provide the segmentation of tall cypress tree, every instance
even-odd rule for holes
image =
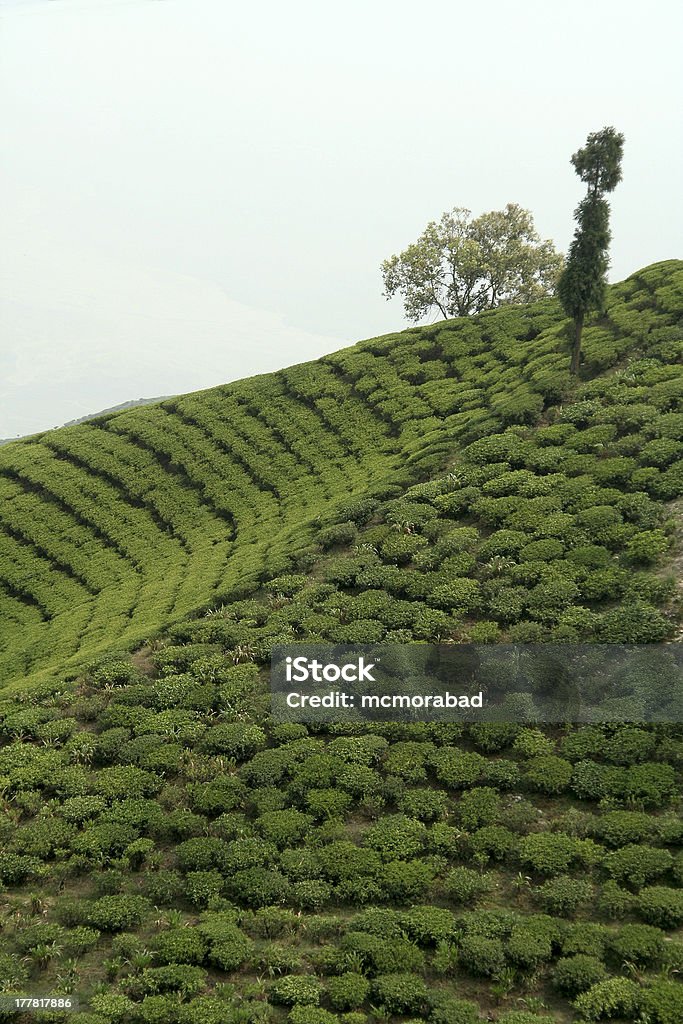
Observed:
[[[609,205],[604,194],[612,192],[620,180],[624,137],[609,126],[598,132],[589,134],[585,146],[572,156],[571,161],[577,174],[587,185],[587,193],[575,211],[576,228],[564,269],[558,282],[557,292],[566,314],[574,320],[574,338],[570,369],[573,374],[578,374],[580,362],[582,332],[586,315],[589,311],[603,309],[606,284],[606,272],[609,265],[608,249],[611,237],[609,226]]]

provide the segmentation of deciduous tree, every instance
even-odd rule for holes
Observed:
[[[508,204],[504,210],[490,212],[473,219],[469,210],[458,207],[443,214],[439,222],[430,222],[420,237],[402,252],[384,261],[382,268],[385,296],[389,299],[398,293],[403,297],[405,313],[409,320],[418,321],[435,310],[443,317],[464,316],[507,303],[529,302],[553,293],[562,265],[562,259],[550,241],[541,241],[534,227],[532,214],[516,204]]]

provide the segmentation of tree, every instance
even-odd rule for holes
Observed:
[[[465,316],[504,304],[529,302],[553,293],[563,261],[550,241],[541,241],[535,230],[531,213],[516,204],[508,204],[504,210],[488,212],[472,220],[470,210],[457,208],[443,214],[439,222],[430,222],[418,240],[402,252],[384,261],[381,268],[384,282],[384,295],[388,299],[399,293],[403,298],[406,317],[416,322],[435,309],[442,317]]]
[[[608,249],[611,236],[609,228],[609,205],[604,195],[613,191],[622,176],[621,170],[624,136],[611,127],[607,127],[598,132],[589,134],[585,146],[571,156],[571,162],[581,180],[587,184],[587,193],[576,209],[575,218],[577,225],[566,263],[557,286],[558,295],[566,314],[574,319],[574,339],[570,368],[572,374],[578,374],[580,360],[582,332],[586,315],[589,311],[603,309],[606,283],[606,272],[609,265]]]

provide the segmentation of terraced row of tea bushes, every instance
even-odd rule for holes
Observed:
[[[3,920],[0,948],[5,990],[76,993],[85,1007],[74,1024],[288,1020],[295,1024],[356,1024],[403,1016],[436,1024],[494,1019],[509,1024],[606,1018],[636,1020],[641,1011],[657,1024],[675,1024],[682,1000],[683,844],[682,790],[683,726],[589,726],[538,730],[532,726],[390,725],[313,732],[301,725],[273,725],[268,718],[268,695],[256,664],[228,659],[205,642],[159,646],[146,676],[124,658],[107,658],[60,694],[28,692],[0,704],[0,781],[5,802],[0,823]]]
[[[0,527],[0,602],[4,625],[4,677],[30,670],[49,650],[63,663],[75,652],[107,639],[107,643],[136,631],[140,639],[164,621],[190,609],[229,577],[237,544],[242,544],[238,573],[256,576],[266,564],[282,562],[308,518],[315,516],[342,479],[342,470],[332,464],[332,451],[345,467],[343,479],[347,486],[365,487],[372,471],[383,470],[387,462],[374,444],[372,461],[355,456],[320,425],[317,437],[308,441],[310,458],[289,450],[286,439],[241,405],[211,394],[204,402],[192,397],[151,411],[150,417],[118,417],[45,435],[41,440],[6,448],[0,468],[0,487],[3,499]],[[308,425],[306,408],[293,402],[285,416],[291,425]]]
[[[550,425],[534,430],[514,428],[466,446],[449,476],[415,487],[376,510],[372,524],[356,532],[354,552],[330,559],[323,572],[326,587],[303,589],[294,603],[303,606],[301,613],[285,605],[279,615],[301,629],[334,641],[397,639],[403,630],[421,640],[440,637],[524,640],[595,638],[607,642],[654,642],[670,634],[671,624],[656,609],[674,595],[674,579],[667,580],[655,568],[666,559],[675,525],[664,503],[683,492],[681,385],[680,369],[649,359],[631,363],[626,371],[586,384]],[[319,616],[301,626],[307,603]]]
[[[647,514],[641,494],[667,501],[680,491],[680,423],[675,410],[680,394],[679,264],[673,261],[651,267],[611,290],[607,315],[586,335],[586,374],[600,373],[639,352],[636,384],[623,374],[611,390],[601,377],[586,386],[568,421],[558,409],[573,386],[566,376],[566,325],[555,302],[504,309],[371,340],[314,363],[150,407],[132,410],[7,446],[0,452],[0,670],[4,680],[54,678],[54,671],[115,645],[131,647],[220,594],[232,597],[279,575],[309,570],[323,550],[345,542],[354,526],[333,521],[341,497],[386,500],[461,457],[463,447],[506,429],[520,438],[518,452],[464,458],[462,487],[442,484],[435,519],[476,517],[482,531],[530,516],[532,523],[579,500],[549,492],[566,476],[577,491],[589,476],[600,492],[581,491],[584,504],[599,500],[610,506],[614,490],[633,492],[635,505],[621,495],[620,517],[642,528],[625,540],[636,563],[653,560],[665,549],[665,537],[644,527]],[[527,551],[528,579],[497,580],[504,593],[486,608],[489,634],[527,618],[519,590],[535,588],[563,533],[542,534],[525,522],[521,532],[553,544]],[[408,515],[404,536],[380,537],[376,522],[361,539],[367,564],[414,579],[413,556],[438,538],[411,528]],[[467,596],[447,594],[449,571],[428,600],[413,635],[425,638],[445,631],[479,598],[471,586]],[[587,536],[606,535],[608,550],[625,538],[618,525],[590,521],[583,528]],[[556,420],[531,451],[524,434],[541,417]],[[361,638],[377,635],[374,615],[364,615],[350,633]],[[594,583],[608,598],[622,583],[611,578]],[[468,575],[466,550],[452,567],[460,578]],[[573,579],[553,601],[566,609]],[[518,475],[523,468],[544,479],[540,485]],[[409,505],[425,504],[425,495],[410,494]],[[382,549],[374,562],[369,547]],[[336,625],[347,636],[348,623]]]
[[[221,643],[228,649],[245,644],[264,662],[273,643],[299,640],[356,643],[381,641],[446,640],[537,642],[547,640],[651,643],[665,640],[676,627],[676,577],[661,571],[675,542],[676,522],[665,502],[683,493],[681,443],[670,436],[683,428],[680,369],[651,358],[630,363],[627,369],[583,386],[548,425],[537,428],[515,427],[465,446],[448,475],[410,488],[385,501],[345,502],[315,536],[317,543],[293,559],[297,572],[275,577],[248,600],[232,602],[204,620],[180,626],[179,638]],[[652,465],[668,450],[666,469]],[[639,401],[647,391],[649,404]]]
[[[313,544],[295,554],[290,572],[271,579],[247,601],[227,601],[204,620],[180,626],[177,637],[246,650],[265,663],[272,644],[299,640],[348,643],[464,640],[656,642],[673,635],[679,613],[675,576],[662,571],[676,542],[677,521],[668,504],[683,491],[683,410],[679,328],[659,331],[624,368],[581,385],[568,402],[547,410],[543,426],[514,426],[457,448],[448,474],[408,488],[388,485],[372,498],[343,502],[319,525]],[[316,393],[313,372],[305,379],[306,394]],[[364,353],[353,350],[346,362],[364,361]]]

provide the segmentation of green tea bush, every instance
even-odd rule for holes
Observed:
[[[435,872],[434,866],[427,861],[417,859],[412,861],[394,860],[390,861],[384,865],[379,882],[386,898],[397,903],[406,903],[423,897],[434,878]]]
[[[402,814],[385,816],[369,828],[364,835],[364,844],[377,852],[386,860],[393,860],[401,857],[406,858],[418,855],[423,849],[426,838],[426,831],[425,824]]]
[[[450,996],[440,992],[434,992],[429,995],[432,1006],[429,1018],[430,1024],[479,1024],[480,1019],[478,1005],[472,1001]]]
[[[290,1011],[287,1017],[289,1024],[337,1024],[339,1018],[333,1013],[317,1006],[305,1005],[295,1005]],[[365,1014],[351,1014],[344,1015],[344,1017],[359,1017],[360,1021],[345,1021],[345,1024],[364,1024],[365,1020]]]
[[[421,549],[427,546],[427,539],[418,534],[392,532],[381,545],[381,555],[384,561],[401,565],[406,565],[411,562]]]
[[[572,878],[566,875],[560,875],[544,883],[537,891],[538,898],[544,908],[548,913],[564,917],[573,915],[583,906],[590,901],[593,893],[592,885],[586,880]]]
[[[679,890],[662,886],[656,886],[643,888],[638,896],[636,907],[639,914],[647,922],[658,927],[666,929],[678,928],[683,922],[683,892]]]
[[[266,745],[266,737],[264,731],[258,726],[239,722],[223,723],[210,727],[204,735],[199,748],[211,754],[221,754],[241,760],[247,759]]]
[[[532,1012],[523,1010],[514,1010],[504,1013],[499,1019],[500,1024],[554,1024],[552,1018],[546,1015],[538,1015]]]
[[[376,978],[372,985],[372,1000],[388,1014],[398,1014],[423,1013],[426,1009],[428,1001],[428,992],[425,982],[420,978],[412,974],[398,972],[381,975]]]
[[[154,994],[166,992],[177,992],[181,998],[188,998],[196,994],[204,988],[208,972],[198,967],[185,964],[170,964],[162,967],[144,969],[139,976],[129,983],[128,989],[131,994],[139,997],[148,994]]]
[[[619,887],[616,882],[609,880],[601,888],[597,902],[597,907],[600,913],[610,918],[621,919],[631,912],[635,904],[635,899],[632,893]]]
[[[428,759],[435,751],[434,744],[407,740],[393,743],[386,752],[383,762],[383,766],[386,772],[398,776],[407,782],[418,783],[426,780]]]
[[[290,902],[295,906],[308,911],[318,910],[328,902],[332,895],[332,887],[325,882],[317,879],[310,880],[297,881],[292,887],[289,897]]]
[[[673,856],[666,850],[639,844],[629,844],[605,855],[602,865],[617,882],[627,882],[636,888],[640,888],[648,882],[660,876],[670,869],[673,863]]]
[[[548,962],[552,956],[552,938],[546,929],[537,927],[534,921],[530,921],[514,926],[508,939],[506,949],[506,955],[509,960],[518,967],[524,970],[535,970],[543,963]]]
[[[565,957],[558,959],[553,972],[553,983],[564,995],[573,996],[585,991],[607,978],[607,972],[605,966],[599,958],[585,954],[577,954],[570,957]]]
[[[473,975],[494,978],[499,977],[505,969],[506,963],[505,947],[499,938],[489,938],[482,935],[470,934],[464,936],[459,943],[459,959],[464,968]]]
[[[336,977],[330,978],[326,984],[327,996],[334,1010],[353,1010],[359,1008],[366,1000],[370,991],[370,983],[363,975],[356,972],[346,972]]]
[[[615,810],[606,813],[595,822],[595,835],[611,847],[621,847],[633,843],[638,843],[652,835],[654,824],[650,816],[642,812]]]
[[[289,887],[286,877],[279,871],[273,869],[254,867],[242,871],[238,871],[228,879],[228,887],[231,893],[242,902],[251,907],[264,907],[282,902],[286,898]]]
[[[524,837],[520,842],[519,851],[522,862],[529,865],[533,870],[543,874],[554,875],[565,874],[570,864],[579,862],[589,865],[599,859],[599,849],[589,840],[579,840],[561,833],[538,833]]]
[[[643,924],[624,924],[612,938],[609,944],[611,951],[620,961],[632,962],[640,966],[646,966],[658,961],[663,954],[665,937],[661,930],[652,926]]]
[[[500,825],[490,825],[477,830],[470,835],[467,840],[467,845],[473,856],[480,860],[489,858],[500,861],[510,858],[517,850],[518,839],[512,831]]]
[[[499,820],[502,812],[502,803],[500,795],[492,787],[482,786],[463,793],[457,806],[458,818],[465,829],[472,830],[491,824]]]
[[[399,810],[408,816],[426,822],[430,822],[441,819],[446,811],[447,801],[446,793],[425,787],[408,790],[399,798],[398,803]]]
[[[189,839],[177,845],[176,850],[176,855],[180,869],[186,872],[193,871],[216,869],[227,868],[229,861],[230,847],[226,842],[218,838],[209,836],[204,836]]]
[[[214,934],[210,941],[210,948],[207,958],[209,963],[227,972],[236,970],[251,958],[254,950],[254,943],[234,925],[226,924],[218,931],[214,930]]]
[[[407,933],[410,938],[422,946],[434,946],[440,942],[448,939],[452,936],[454,927],[454,919],[452,914],[449,910],[429,905],[415,906],[400,915],[400,925]]]
[[[451,870],[444,879],[444,889],[449,898],[457,903],[464,904],[471,903],[492,889],[493,880],[491,876],[465,867],[456,867]]]
[[[683,1017],[683,988],[678,982],[671,980],[659,979],[651,982],[643,988],[641,996],[641,1011],[646,1019],[652,1020],[653,1024],[678,1024]]]
[[[273,982],[270,993],[272,1000],[278,1004],[289,1006],[302,1005],[315,1006],[319,1004],[322,992],[322,987],[319,981],[314,977],[302,975],[288,975]]]
[[[635,564],[646,565],[653,565],[660,561],[661,557],[669,548],[669,540],[663,530],[651,530],[637,533],[629,540],[626,546],[626,556],[629,561]]]
[[[257,819],[256,826],[266,841],[280,848],[287,846],[301,839],[309,830],[313,822],[312,816],[293,808],[267,812]]]
[[[155,946],[155,958],[161,964],[202,964],[209,946],[199,930],[189,927],[176,927],[160,933],[156,939]]]
[[[477,782],[486,768],[486,759],[475,752],[464,752],[452,747],[446,746],[436,751],[430,758],[430,762],[439,781],[451,788],[456,789],[465,788]]]
[[[489,760],[485,769],[482,780],[499,790],[506,790],[513,789],[520,781],[521,773],[518,765],[513,761],[506,759],[498,759],[494,760]]]
[[[190,902],[199,907],[207,907],[223,894],[225,887],[224,878],[220,871],[214,870],[189,872],[185,877],[185,894]]]
[[[558,794],[568,790],[573,771],[570,762],[552,754],[542,754],[529,759],[523,777],[526,784],[533,789],[548,794]]]
[[[449,610],[455,609],[464,612],[470,612],[479,607],[481,600],[480,584],[475,580],[462,577],[450,579],[448,583],[441,584],[434,589],[429,598],[431,604],[438,608]]]
[[[90,904],[87,910],[87,923],[100,930],[112,932],[126,929],[139,925],[150,907],[148,900],[141,896],[120,894],[103,896]]]
[[[513,744],[513,749],[523,756],[528,758],[552,755],[555,751],[555,743],[538,728],[523,728],[516,737]]]
[[[577,996],[573,1004],[585,1020],[595,1021],[604,1017],[611,1018],[617,1017],[635,1021],[641,1002],[641,991],[639,986],[633,981],[627,978],[608,978],[593,985],[586,991]]]
[[[581,953],[603,959],[604,953],[609,932],[605,926],[592,922],[565,922],[562,927],[559,941],[562,954],[567,956]]]

